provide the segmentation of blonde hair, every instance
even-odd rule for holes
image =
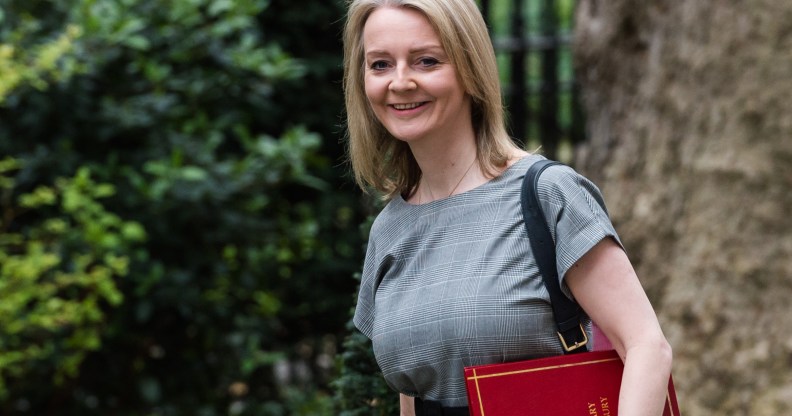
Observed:
[[[389,199],[401,193],[412,194],[421,178],[421,171],[407,144],[393,137],[377,119],[367,99],[364,83],[365,66],[362,34],[365,23],[373,11],[381,7],[405,7],[414,9],[424,14],[432,25],[457,71],[462,86],[471,99],[472,114],[479,164],[486,175],[492,177],[504,166],[517,147],[505,131],[503,104],[494,50],[484,21],[474,0],[350,0],[344,32],[344,83],[348,136],[347,150],[356,181],[365,192],[370,185]]]

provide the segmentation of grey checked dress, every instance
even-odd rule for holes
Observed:
[[[371,231],[354,322],[361,332],[372,340],[376,359],[388,384],[403,394],[439,401],[445,406],[463,406],[467,404],[463,370],[465,366],[513,361],[563,353],[554,330],[552,309],[528,241],[520,206],[521,182],[529,166],[543,157],[532,155],[519,160],[496,178],[470,191],[422,205],[409,205],[400,196],[392,199],[377,217]],[[608,217],[593,197],[600,192],[593,183],[566,166],[552,166],[541,175],[538,188],[540,200],[556,244],[558,272],[562,280],[570,267],[602,239],[612,236],[618,243],[618,237]]]

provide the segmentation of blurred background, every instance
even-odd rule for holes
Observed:
[[[344,0],[0,0],[0,415],[396,415],[396,395],[384,385],[372,359],[369,342],[349,325],[370,221],[381,203],[357,190],[345,163],[341,36],[345,10]],[[683,414],[792,414],[792,321],[789,316],[792,287],[792,64],[792,4],[770,0],[683,2],[609,0],[480,0],[496,46],[511,134],[527,148],[568,163],[600,184],[617,228],[675,350],[674,377]]]

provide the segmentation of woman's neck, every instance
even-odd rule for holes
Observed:
[[[425,203],[440,199],[444,199],[454,194],[464,192],[477,186],[486,181],[478,162],[475,140],[472,133],[469,138],[460,138],[441,142],[437,141],[428,143],[411,143],[411,150],[422,172],[422,176],[417,189],[410,202],[417,203]]]
[[[414,204],[422,204],[446,198],[456,194],[463,193],[480,186],[498,175],[518,160],[530,154],[521,149],[515,148],[505,166],[497,168],[495,174],[486,175],[486,161],[479,160],[475,141],[472,137],[467,140],[436,142],[411,143],[410,148],[422,172],[422,176],[414,192],[406,202]]]

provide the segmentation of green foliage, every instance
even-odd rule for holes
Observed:
[[[16,381],[30,377],[53,374],[53,383],[61,385],[65,377],[74,376],[87,353],[101,348],[101,332],[106,324],[105,309],[118,306],[124,300],[115,280],[128,275],[130,256],[136,244],[145,241],[145,232],[138,223],[123,220],[105,210],[98,200],[112,196],[115,190],[112,185],[94,182],[88,169],[81,169],[73,178],[60,178],[51,186],[42,185],[30,192],[14,197],[14,172],[20,168],[18,160],[7,158],[0,162],[0,210],[5,213],[0,225],[0,307],[0,400],[8,399],[10,386]],[[34,217],[27,221],[20,221],[22,217]]]
[[[61,79],[70,77],[78,68],[75,61],[66,57],[73,46],[75,38],[79,36],[81,30],[75,26],[70,26],[65,29],[64,33],[56,39],[37,46],[30,52],[6,43],[0,45],[0,105],[5,97],[18,86],[26,84],[42,90],[48,86],[49,80],[56,82]],[[20,36],[20,33],[14,33],[15,36]]]
[[[340,370],[337,378],[333,383],[335,390],[335,399],[339,416],[350,416],[377,415],[381,416],[399,414],[398,394],[387,386],[374,356],[371,341],[356,329],[350,319],[347,325],[348,333],[344,340],[342,353],[337,358],[337,364]],[[361,234],[367,239],[374,217],[372,216],[360,226]],[[360,273],[356,273],[356,280],[360,282]],[[381,209],[383,204],[377,203],[377,209]]]
[[[0,95],[0,152],[24,163],[15,169],[8,199],[31,213],[15,216],[0,238],[14,240],[15,255],[34,256],[14,235],[34,241],[49,232],[41,257],[58,246],[61,263],[41,269],[35,287],[64,273],[100,275],[104,284],[76,282],[63,301],[88,301],[93,293],[96,312],[78,316],[50,342],[54,347],[20,365],[6,399],[0,399],[0,413],[43,414],[56,407],[61,414],[233,415],[333,414],[327,383],[335,374],[332,358],[344,333],[355,282],[350,276],[360,265],[359,207],[351,185],[342,188],[338,121],[341,110],[339,30],[340,4],[316,1],[208,0],[65,0],[0,0],[0,51],[7,50],[0,62],[5,88]],[[72,327],[80,342],[65,350]],[[19,341],[19,349],[37,345],[27,338]],[[24,313],[14,319],[33,319]],[[62,383],[50,383],[54,374]]]
[[[334,384],[336,391],[336,400],[340,416],[387,415],[394,415],[399,413],[399,407],[398,394],[387,386],[373,356],[371,341],[353,327],[350,322],[349,328],[350,332],[343,345],[343,352],[340,358],[340,374]]]

